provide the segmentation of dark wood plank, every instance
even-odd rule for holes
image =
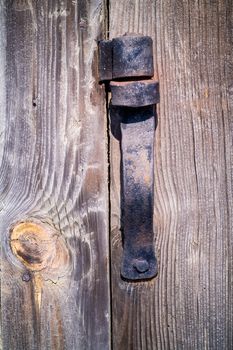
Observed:
[[[0,86],[1,130],[1,167],[0,172],[1,214],[2,270],[1,293],[2,349],[11,349],[108,349],[110,340],[108,244],[108,188],[105,105],[103,89],[98,86],[96,58],[97,52],[96,40],[105,34],[105,3],[101,0],[48,0],[37,1],[31,0],[0,0],[0,46],[1,82]]]
[[[232,1],[210,1],[144,0],[114,1],[110,0],[110,37],[121,35],[126,32],[147,34],[153,36],[156,61],[155,66],[160,83],[161,102],[158,107],[158,125],[155,144],[155,199],[154,218],[159,269],[158,276],[150,282],[130,283],[123,281],[120,277],[120,265],[122,249],[120,230],[120,167],[119,142],[111,135],[111,214],[113,321],[113,341],[115,350],[144,349],[198,349],[232,349],[233,309],[232,271],[233,265],[233,207],[232,203],[233,193],[233,125],[232,121],[233,103],[232,89],[233,75],[232,38],[233,10]]]

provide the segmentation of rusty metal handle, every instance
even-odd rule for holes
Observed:
[[[154,149],[155,117],[155,104],[159,102],[158,82],[150,78],[154,75],[153,66],[152,39],[147,36],[130,36],[117,37],[111,41],[101,41],[99,45],[100,69],[100,81],[110,80],[111,102],[115,112],[121,120],[121,150],[122,172],[122,212],[123,234],[123,254],[121,272],[123,278],[131,280],[143,280],[153,278],[157,273],[157,263],[154,248],[153,218],[154,182],[154,163],[153,159]]]

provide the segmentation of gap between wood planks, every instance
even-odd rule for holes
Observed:
[[[110,303],[109,307],[110,311],[110,339],[111,349],[113,349],[113,319],[112,296],[112,273],[111,269],[112,263],[111,238],[111,160],[110,137],[110,131],[109,108],[109,99],[108,90],[106,84],[105,85],[105,99],[106,113],[107,123],[106,127],[107,141],[107,153],[108,171],[107,169],[108,175],[108,226],[109,234],[108,238],[109,256],[109,293]],[[104,0],[106,1],[105,8],[106,27],[105,39],[109,41],[110,21],[110,0]]]

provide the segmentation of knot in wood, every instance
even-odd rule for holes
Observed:
[[[65,245],[65,243],[59,234],[53,229],[48,226],[33,222],[23,222],[15,225],[11,232],[10,243],[12,251],[19,261],[25,265],[28,270],[37,271],[59,268],[59,266],[64,266],[64,262],[68,262],[69,258],[68,250]]]

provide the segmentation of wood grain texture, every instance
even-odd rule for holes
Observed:
[[[103,36],[105,25],[105,3],[101,0],[40,0],[0,0],[0,110],[1,116],[0,131],[0,155],[1,159],[0,178],[0,198],[1,262],[1,300],[2,348],[8,350],[23,349],[72,349],[76,350],[97,349],[101,350],[109,348],[110,337],[108,243],[108,188],[105,104],[103,89],[98,85],[96,57],[97,53],[96,40]]]
[[[161,100],[158,106],[158,125],[155,142],[155,194],[154,221],[159,267],[158,276],[150,282],[134,283],[123,281],[120,277],[120,267],[122,248],[120,229],[120,164],[119,141],[111,135],[111,194],[112,290],[113,348],[117,350],[132,349],[195,350],[208,349],[233,349],[233,291],[232,287],[233,277],[233,132],[233,47],[232,38],[233,16],[232,0],[220,1],[141,0],[117,1],[110,0],[110,37],[120,36],[126,32],[150,35],[154,39],[155,68],[159,79]]]

